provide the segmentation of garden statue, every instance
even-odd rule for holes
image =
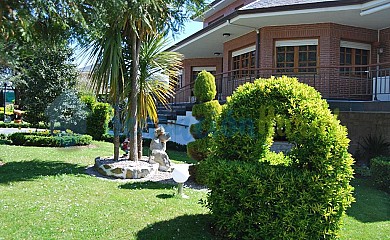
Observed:
[[[154,137],[151,142],[150,147],[151,155],[150,153],[149,162],[152,163],[158,163],[159,165],[159,170],[162,171],[170,171],[171,169],[171,163],[169,158],[166,152],[166,142],[170,140],[170,134],[166,132],[165,131],[163,127],[160,127],[156,129],[155,128]]]

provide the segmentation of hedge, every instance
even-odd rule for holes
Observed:
[[[382,157],[377,157],[372,159],[371,162],[371,176],[373,177],[374,183],[378,188],[390,193],[390,157],[386,157],[380,156]]]
[[[112,110],[111,106],[107,103],[102,103],[98,102],[93,105],[92,113],[87,117],[87,134],[91,135],[92,136],[94,140],[103,140],[104,136],[104,134],[106,134],[108,130],[108,125],[110,118],[110,117]]]
[[[89,145],[92,141],[92,137],[88,135],[71,134],[69,135],[64,134],[60,134],[52,136],[46,132],[28,133],[21,133],[17,132],[12,134],[7,137],[13,145],[31,146],[48,147],[57,147],[74,146],[78,146]]]
[[[25,122],[20,123],[10,122],[8,123],[0,122],[0,128],[28,128],[32,126],[29,123]]]
[[[216,233],[226,239],[335,239],[340,228],[340,218],[353,201],[352,188],[349,183],[353,173],[352,166],[353,160],[347,150],[349,142],[346,130],[331,113],[326,102],[315,89],[299,82],[295,78],[281,77],[283,78],[260,79],[240,86],[226,103],[218,120],[213,138],[214,148],[211,156],[199,163],[198,174],[203,176],[210,191],[205,204],[211,211],[216,228]],[[270,152],[276,125],[283,126],[287,140],[296,146],[286,155]]]

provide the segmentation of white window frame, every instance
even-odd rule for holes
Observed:
[[[216,71],[216,67],[215,66],[213,67],[192,67],[192,71],[194,72],[195,71],[201,71],[205,70],[209,72],[212,71]]]
[[[232,57],[234,57],[247,53],[251,52],[256,50],[256,46],[254,45],[252,46],[251,46],[235,51],[232,52]]]
[[[371,44],[357,42],[347,41],[341,40],[340,43],[340,47],[350,48],[355,49],[366,50],[371,51]]]

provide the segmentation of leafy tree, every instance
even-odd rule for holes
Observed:
[[[44,46],[32,46],[31,48],[36,53],[32,55],[29,54],[21,56],[21,60],[19,65],[23,70],[20,75],[17,83],[17,87],[20,91],[21,97],[21,104],[26,112],[26,120],[34,125],[42,121],[47,122],[45,111],[48,105],[54,101],[61,93],[68,89],[70,89],[75,86],[77,75],[77,71],[74,65],[67,63],[71,55],[71,51],[65,46],[61,46],[53,47],[49,49]]]
[[[86,125],[87,117],[90,112],[86,104],[81,101],[78,96],[76,91],[72,90],[65,90],[61,95],[56,98],[46,109],[45,113],[50,122],[51,133],[53,136],[54,123],[59,122],[62,130],[70,129],[74,132],[81,133],[86,133]]]

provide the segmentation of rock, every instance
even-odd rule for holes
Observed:
[[[105,176],[110,176],[116,178],[129,179],[133,179],[144,178],[148,176],[153,175],[158,171],[159,165],[158,163],[151,164],[147,162],[147,157],[143,157],[140,161],[136,162],[127,160],[128,159],[123,159],[119,161],[114,161],[112,157],[101,158],[99,157],[95,159],[95,163],[94,168],[101,174]]]

